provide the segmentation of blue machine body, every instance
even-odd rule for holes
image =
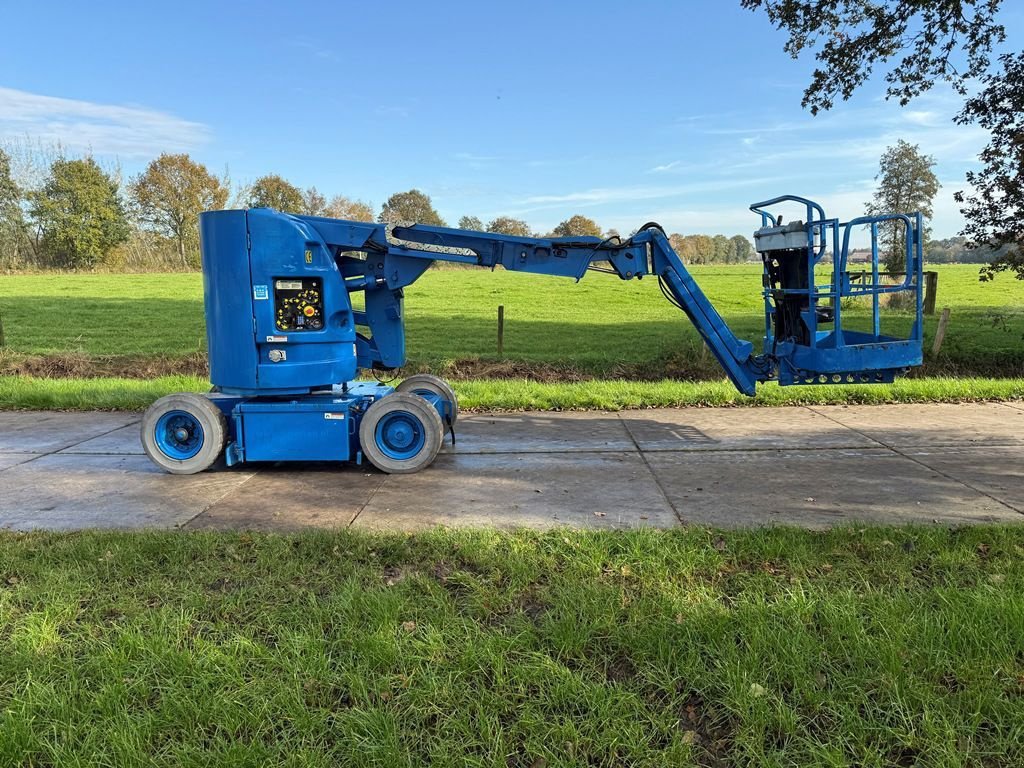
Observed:
[[[324,237],[311,221],[278,213],[267,208],[244,211],[219,211],[202,214],[200,226],[211,381],[222,392],[249,395],[301,394],[356,378],[357,369],[355,317],[345,280]],[[276,313],[281,304],[281,291],[297,292],[283,287],[301,280],[318,287],[317,328],[303,316],[303,325],[282,328]],[[359,239],[361,228],[374,229],[370,226],[320,219],[319,224],[329,235],[340,229],[346,242]]]
[[[270,209],[212,211],[201,215],[200,226],[212,399],[228,419],[227,462],[289,460],[362,460],[358,423],[370,405],[394,392],[388,385],[355,381],[361,369],[392,370],[405,364],[404,292],[435,260],[582,279],[590,268],[609,271],[624,279],[657,278],[666,297],[687,315],[738,390],[752,396],[758,382],[774,380],[783,385],[887,381],[922,360],[922,222],[919,214],[866,217],[842,224],[807,199],[787,195],[750,206],[762,219],[754,240],[764,263],[765,332],[761,351],[733,334],[689,272],[658,225],[646,225],[630,238],[530,238],[417,225],[387,231],[386,225],[284,214]],[[878,233],[894,221],[905,229],[907,278],[896,286],[880,282]],[[905,336],[881,334],[881,296],[902,292],[910,296],[916,311]],[[377,441],[398,456],[419,438],[397,417],[378,427]],[[862,227],[871,232],[871,264],[854,276],[847,263],[852,230]],[[850,328],[843,299],[864,299],[871,302],[872,316],[867,328]],[[783,226],[771,208],[784,203],[806,206],[806,220]],[[427,400],[450,426],[453,403],[430,395]],[[187,439],[173,450],[190,451]],[[174,437],[174,425],[167,422],[165,433]]]

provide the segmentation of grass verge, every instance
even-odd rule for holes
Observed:
[[[725,381],[714,382],[597,380],[564,382],[538,382],[522,379],[453,380],[463,410],[614,410],[654,407],[961,402],[1024,399],[1024,379],[950,378],[901,379],[890,385],[870,385],[779,387],[773,384],[761,386],[756,399],[743,396]],[[185,391],[208,392],[209,382],[197,376],[170,376],[147,380],[116,378],[59,379],[24,376],[0,376],[0,409],[109,410],[141,410],[166,393]]]
[[[667,532],[437,532],[412,537],[345,532],[278,536],[231,534],[0,534],[0,764],[11,765],[549,766],[780,765],[1022,765],[1024,754],[1024,528],[977,527],[968,529],[868,528],[815,533],[781,528],[723,534],[696,528]]]

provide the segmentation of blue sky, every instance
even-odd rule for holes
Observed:
[[[799,107],[813,61],[790,59],[763,15],[740,10],[738,0],[696,2],[445,2],[51,3],[10,3],[4,10],[5,27],[25,33],[7,36],[0,52],[0,140],[30,134],[119,161],[127,174],[135,173],[161,151],[184,151],[240,182],[274,171],[295,183],[380,204],[393,192],[418,186],[432,196],[439,212],[453,224],[462,214],[523,217],[538,231],[578,212],[625,232],[652,218],[675,232],[748,232],[756,224],[747,204],[786,192],[818,198],[830,214],[846,219],[862,212],[884,147],[903,137],[937,158],[942,190],[936,203],[934,235],[954,235],[962,223],[952,198],[984,142],[984,133],[950,122],[960,100],[942,88],[903,108],[882,99],[878,82],[829,113],[814,118]],[[1024,37],[1024,12],[1007,5],[1003,21],[1016,48]]]

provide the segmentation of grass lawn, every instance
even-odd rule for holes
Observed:
[[[654,280],[624,282],[603,274],[589,274],[580,284],[561,278],[472,270],[433,270],[407,290],[408,354],[411,367],[458,374],[460,363],[496,361],[496,306],[506,307],[505,362],[567,368],[591,376],[656,379],[692,375],[719,378],[717,364],[708,355],[701,360],[699,338],[689,322],[662,297]],[[0,305],[9,353],[20,355],[63,354],[182,357],[202,351],[205,345],[201,278],[199,274],[88,275],[40,274],[0,277]],[[930,375],[952,373],[1019,377],[1024,370],[1024,284],[1004,276],[989,284],[978,283],[976,265],[939,266],[939,307],[952,307],[952,319],[941,360],[930,363]],[[693,266],[695,276],[735,332],[758,343],[763,330],[760,266]],[[925,327],[930,339],[937,320],[932,316]],[[907,317],[896,315],[896,325],[907,325]]]
[[[953,766],[1018,766],[1024,763],[1024,528],[979,527],[966,529],[874,528],[815,533],[782,529],[721,533],[695,528],[669,532],[451,532],[385,537],[345,532],[288,537],[247,534],[0,534],[0,765],[461,766]]]
[[[466,407],[497,409],[548,408],[568,409],[741,404],[956,401],[1021,397],[1024,372],[1024,284],[1006,278],[980,285],[975,266],[939,266],[939,306],[950,305],[954,313],[942,354],[914,373],[917,378],[889,387],[764,387],[756,402],[740,397],[723,379],[722,372],[687,320],[662,297],[654,280],[623,282],[603,274],[590,274],[578,285],[567,279],[465,269],[431,270],[407,292],[409,371],[432,371],[453,380]],[[0,278],[0,305],[7,345],[0,353],[0,408],[141,408],[167,392],[206,389],[201,275],[195,274],[84,275],[36,274]],[[759,266],[694,266],[695,276],[738,335],[758,341],[762,332]],[[495,348],[497,304],[506,306],[505,358],[498,359]],[[891,319],[904,333],[910,315],[895,312]],[[933,334],[936,318],[927,318],[927,334]]]

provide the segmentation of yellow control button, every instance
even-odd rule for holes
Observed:
[[[315,313],[315,308],[311,306],[306,306],[303,310],[304,315],[308,317],[312,317]]]

